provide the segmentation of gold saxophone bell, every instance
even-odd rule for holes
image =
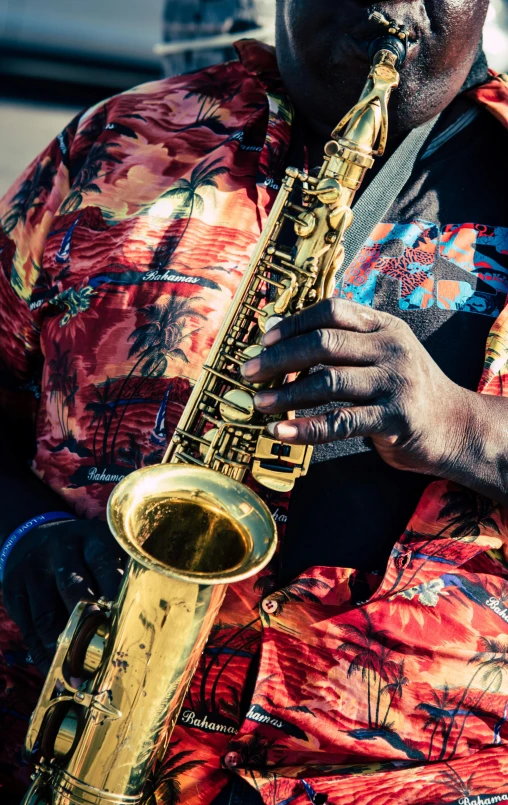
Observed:
[[[222,474],[206,468],[172,464],[162,464],[141,470],[126,477],[115,487],[108,504],[108,524],[119,543],[135,562],[166,577],[184,582],[217,585],[240,581],[261,570],[271,560],[276,544],[276,529],[272,516],[263,501],[246,486]]]

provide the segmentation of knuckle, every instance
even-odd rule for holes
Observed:
[[[327,425],[326,420],[321,417],[316,418],[311,418],[308,422],[307,426],[308,430],[307,435],[307,441],[312,444],[317,444],[326,442],[328,439]]]
[[[331,320],[334,324],[334,325],[338,325],[341,319],[341,313],[343,309],[343,300],[338,297],[331,297],[333,298],[326,299],[323,303],[325,316],[327,320]]]
[[[329,430],[333,437],[338,440],[344,440],[352,437],[356,434],[358,427],[358,416],[355,409],[345,408],[330,411],[328,415],[329,423]]]
[[[400,322],[402,326],[399,330],[397,326],[392,329],[385,341],[384,351],[390,360],[398,362],[408,360],[411,356],[411,349],[409,335],[411,332],[408,325],[404,322]]]
[[[284,406],[284,410],[292,410],[298,403],[298,383],[287,383],[279,390],[278,395],[277,403]]]
[[[289,336],[296,337],[301,335],[305,329],[305,315],[306,311],[301,311],[288,318],[283,319],[279,326],[286,337]]]
[[[270,372],[278,365],[287,363],[288,360],[291,354],[291,349],[288,345],[288,342],[283,341],[271,346],[268,350],[264,350],[261,354],[261,367],[263,372]]]
[[[331,354],[333,347],[333,331],[326,329],[319,329],[315,331],[315,351],[324,356],[327,356]]]
[[[321,386],[320,390],[325,398],[331,399],[338,395],[341,392],[343,385],[342,379],[339,372],[331,368],[321,371],[319,381]]]
[[[389,331],[393,334],[396,334],[397,339],[403,339],[408,337],[412,331],[408,323],[402,319],[392,315],[386,314],[387,319],[386,324]]]

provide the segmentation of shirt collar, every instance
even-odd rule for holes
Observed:
[[[287,94],[279,72],[275,48],[271,46],[254,39],[243,39],[234,43],[234,47],[238,56],[240,62],[248,74],[256,77],[266,91],[272,94]]]
[[[508,76],[505,74],[496,74],[494,70],[489,70],[491,77],[488,82],[475,88],[467,93],[468,97],[472,98],[475,102],[482,106],[501,122],[505,128],[508,128]]]

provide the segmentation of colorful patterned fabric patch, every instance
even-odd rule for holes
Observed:
[[[504,306],[508,285],[508,229],[477,224],[447,224],[440,229],[434,223],[423,220],[417,220],[407,223],[382,223],[377,226],[359,255],[349,268],[338,291],[340,296],[373,307],[379,275],[384,275],[400,281],[399,308],[404,311],[436,309],[465,312],[497,317]],[[457,280],[455,271],[450,279],[435,279],[436,260],[440,258],[465,271],[464,280]],[[478,280],[492,287],[492,291],[477,290]],[[472,282],[468,279],[467,274],[476,279]]]

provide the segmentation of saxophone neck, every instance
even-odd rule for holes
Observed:
[[[376,52],[370,73],[363,92],[358,103],[351,109],[332,132],[331,139],[342,145],[354,143],[355,147],[371,157],[381,156],[386,148],[388,133],[388,105],[392,91],[398,87],[400,78],[397,66],[397,57],[391,50],[384,48]]]
[[[399,71],[406,59],[409,41],[409,33],[404,26],[386,18],[376,11],[369,19],[385,29],[384,33],[372,40],[369,50],[371,61],[371,71],[359,101],[340,122],[330,137],[341,144],[353,143],[363,153],[372,157],[381,156],[386,148],[388,133],[388,105],[392,91],[399,86],[400,78]]]

